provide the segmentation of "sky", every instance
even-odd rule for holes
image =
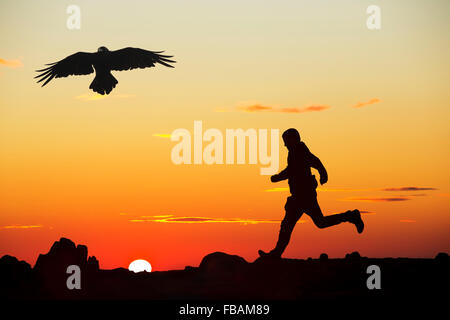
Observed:
[[[217,251],[240,255],[250,262],[257,258],[257,249],[269,250],[275,245],[287,195],[287,182],[271,183],[268,175],[260,175],[260,164],[175,165],[171,160],[171,149],[177,144],[169,138],[174,129],[184,128],[193,133],[194,121],[202,121],[203,129],[278,129],[297,128],[308,148],[324,162],[330,180],[318,190],[318,200],[325,215],[359,208],[366,225],[364,233],[358,234],[353,225],[347,223],[319,230],[305,214],[297,225],[284,256],[291,258],[318,257],[323,251],[336,258],[354,250],[371,257],[431,257],[450,249],[449,108],[449,2],[413,0],[315,1],[40,1],[3,0],[0,5],[0,88],[0,255],[9,254],[34,265],[39,253],[45,253],[60,236],[88,246],[89,255],[95,255],[104,269],[127,267],[134,259],[146,259],[155,270],[183,269],[186,265],[197,266],[206,254]],[[109,96],[98,96],[88,89],[94,75],[55,79],[42,89],[34,80],[35,70],[79,51],[95,52],[100,45],[115,50],[130,46],[174,54],[175,68],[158,67],[113,73],[119,83]],[[368,30],[366,7],[376,4],[381,9],[381,29]],[[67,6],[78,5],[81,11],[80,29],[69,30]],[[287,152],[279,138],[280,171],[286,164]]]

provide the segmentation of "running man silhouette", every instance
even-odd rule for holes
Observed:
[[[301,141],[299,132],[295,128],[290,128],[284,132],[282,136],[284,143],[288,150],[287,167],[279,173],[271,176],[271,181],[276,182],[288,179],[288,182],[291,194],[287,199],[285,206],[286,213],[284,218],[281,223],[278,241],[275,248],[267,253],[261,250],[257,251],[261,257],[280,258],[288,244],[293,230],[297,222],[304,212],[310,216],[314,223],[319,228],[325,228],[339,224],[343,222],[349,222],[355,225],[358,233],[363,232],[364,226],[359,210],[350,210],[343,213],[326,216],[323,215],[317,200],[317,196],[316,189],[318,185],[315,177],[311,172],[311,168],[317,169],[320,175],[320,184],[325,184],[328,180],[327,172],[321,161],[314,155],[309,150],[305,143]]]

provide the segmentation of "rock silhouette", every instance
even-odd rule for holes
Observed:
[[[1,295],[2,297],[8,294],[8,296],[13,298],[21,296],[25,298],[26,297],[33,294],[32,289],[35,285],[31,267],[28,263],[24,261],[20,261],[16,258],[8,255],[4,255],[0,260],[0,289],[2,293]]]
[[[199,269],[207,273],[221,274],[224,273],[231,273],[235,272],[247,264],[247,261],[241,257],[220,252],[216,252],[206,255],[202,260],[200,264]]]
[[[59,297],[63,298],[67,297],[78,296],[83,297],[90,289],[91,279],[99,270],[99,263],[95,257],[88,257],[88,248],[84,245],[80,245],[76,246],[74,242],[66,238],[62,238],[54,243],[47,254],[40,254],[32,271],[32,277],[34,281],[35,289],[39,292],[40,296]],[[67,269],[69,265],[75,265],[79,266],[82,274],[81,281],[81,287],[86,290],[69,292],[66,285],[66,281],[68,276]]]
[[[328,260],[328,255],[326,253],[322,253],[319,258],[321,261],[325,261]]]
[[[448,262],[450,261],[450,258],[448,254],[443,252],[439,252],[435,258],[435,260],[443,263]]]
[[[352,260],[356,260],[361,259],[361,254],[360,256],[359,252],[356,251],[349,254],[346,254],[345,259]]]
[[[4,299],[14,300],[57,299],[107,299],[204,300],[237,299],[294,300],[311,301],[361,299],[372,298],[390,301],[397,299],[417,299],[423,296],[430,297],[448,289],[450,260],[447,253],[439,253],[435,259],[399,258],[366,258],[355,252],[347,255],[345,259],[334,259],[323,253],[319,259],[269,259],[259,258],[253,262],[248,262],[241,257],[220,252],[211,253],[204,257],[198,267],[189,266],[182,270],[163,271],[134,273],[122,268],[110,270],[99,269],[99,263],[95,257],[89,257],[87,247],[83,245],[75,245],[70,239],[62,238],[55,242],[47,254],[40,254],[33,269],[28,263],[7,255],[0,259],[0,275],[1,279],[0,296]],[[382,290],[369,290],[366,285],[367,267],[374,264],[382,270]],[[67,267],[74,264],[81,268],[81,290],[70,290],[66,287]]]

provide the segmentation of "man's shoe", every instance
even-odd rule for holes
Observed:
[[[355,225],[358,233],[362,233],[364,229],[364,223],[361,217],[360,211],[356,209],[350,212],[351,216],[350,220],[349,221]]]

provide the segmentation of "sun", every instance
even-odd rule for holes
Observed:
[[[152,271],[152,267],[150,263],[148,261],[141,259],[137,259],[139,260],[134,260],[134,261],[130,263],[128,270],[136,273],[139,272],[144,272],[142,271],[150,272]]]

